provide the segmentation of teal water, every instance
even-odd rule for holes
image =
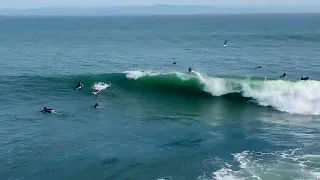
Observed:
[[[320,179],[320,117],[320,75],[319,71],[320,15],[316,14],[279,15],[153,16],[129,17],[0,17],[0,179],[140,179],[191,180],[202,179]],[[43,114],[38,111],[45,106],[56,109],[57,114]],[[93,87],[104,89],[96,96],[90,92]],[[84,88],[80,90],[73,89],[78,82],[84,83]],[[310,76],[310,81],[300,81],[301,76]],[[92,108],[96,102],[100,102],[100,109]],[[228,38],[228,47],[220,45]],[[195,73],[186,73],[190,65]],[[105,89],[104,83],[112,85]],[[285,72],[286,78],[279,78]],[[175,61],[176,65],[166,66]]]

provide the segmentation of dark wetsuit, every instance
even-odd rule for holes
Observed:
[[[97,102],[94,106],[94,108],[99,108],[99,104]]]
[[[45,107],[44,108],[41,112],[46,113],[53,113],[55,111],[53,109],[49,109]]]
[[[80,83],[76,86],[76,88],[80,88],[84,86],[82,85],[84,84]]]
[[[279,77],[282,78],[286,76],[286,73],[285,73],[281,76]]]

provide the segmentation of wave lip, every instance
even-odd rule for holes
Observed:
[[[184,91],[187,90],[198,91],[211,94],[213,96],[220,96],[237,93],[238,94],[245,98],[252,98],[259,106],[270,106],[282,112],[285,112],[293,114],[312,115],[320,115],[320,89],[320,82],[312,80],[306,81],[302,81],[272,80],[259,79],[241,78],[231,78],[213,77],[197,72],[189,74],[176,72],[166,73],[159,73],[148,71],[126,71],[125,74],[127,79],[132,80],[144,81],[145,85],[154,85],[160,88],[169,87],[184,87],[178,90]]]

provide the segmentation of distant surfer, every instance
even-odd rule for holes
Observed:
[[[99,103],[96,103],[94,106],[95,109],[99,108]]]
[[[165,64],[168,66],[172,65],[176,65],[178,63],[174,62],[170,64]]]
[[[259,69],[263,66],[259,66],[254,69]]]
[[[54,109],[49,109],[46,107],[44,107],[43,110],[39,111],[41,112],[46,113],[54,113]]]
[[[191,67],[189,67],[188,72],[191,73],[192,71]]]
[[[309,80],[309,77],[301,77],[301,80]]]
[[[78,83],[78,85],[74,88],[78,89],[81,89],[84,85],[82,83]]]
[[[281,76],[279,77],[282,78],[286,76],[286,73],[285,73]]]
[[[228,42],[226,39],[225,42],[221,45],[226,46],[227,46],[227,42]]]

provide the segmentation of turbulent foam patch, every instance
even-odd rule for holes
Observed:
[[[220,96],[233,93],[238,93],[245,97],[254,99],[256,103],[262,106],[270,106],[280,111],[294,114],[313,115],[320,115],[320,92],[320,81],[299,81],[295,82],[283,80],[264,80],[262,79],[254,80],[246,78],[228,78],[212,77],[196,72],[191,74],[187,74],[175,72],[169,73],[160,73],[136,71],[127,71],[125,73],[127,78],[136,80],[153,77],[153,81],[167,81],[160,85],[174,86],[178,83],[189,83],[192,81],[197,81],[197,83],[192,83],[195,92],[200,88],[204,92],[210,93],[213,96]],[[180,82],[176,82],[178,78]]]
[[[93,88],[94,89],[100,91],[102,91],[111,86],[111,84],[109,84],[102,82],[97,82],[99,83],[94,83]]]
[[[150,71],[126,71],[123,73],[125,73],[127,78],[130,79],[134,79],[134,80],[144,77],[149,76],[153,76],[162,75],[159,73],[154,73]]]
[[[252,152],[246,151],[239,153],[233,154],[234,161],[231,165],[227,163],[222,165],[221,169],[211,173],[211,175],[202,175],[197,179],[205,180],[209,179],[226,180],[232,180],[237,179],[241,180],[248,179],[258,180],[269,179],[319,179],[320,169],[320,159],[317,158],[318,155],[305,155],[301,149],[294,149],[296,150],[291,150],[272,152]]]

